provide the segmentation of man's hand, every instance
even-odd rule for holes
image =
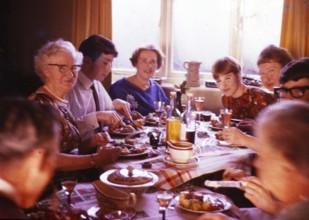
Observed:
[[[119,112],[119,113],[123,115],[127,118],[131,119],[132,118],[130,114],[130,103],[127,102],[123,100],[119,99],[115,99],[114,101],[113,99],[113,105],[115,110]]]

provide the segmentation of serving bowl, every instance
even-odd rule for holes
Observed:
[[[120,171],[119,170],[119,169],[111,169],[101,174],[100,179],[102,182],[110,186],[112,186],[128,193],[130,193],[132,192],[136,194],[136,196],[139,196],[146,192],[148,188],[154,186],[156,182],[157,184],[158,179],[159,179],[157,175],[151,172],[144,170],[140,170],[146,173],[150,176],[152,177],[151,181],[145,183],[139,184],[135,184],[117,183],[111,182],[108,177],[116,171]],[[124,170],[125,169],[121,169],[120,170]]]

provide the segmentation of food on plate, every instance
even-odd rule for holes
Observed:
[[[134,167],[130,166],[127,167],[127,168],[116,170],[110,174],[107,178],[110,182],[118,184],[129,185],[135,185],[144,184],[152,181],[153,179],[152,175],[148,172],[149,171],[135,169]]]
[[[120,141],[115,140],[113,144],[113,145],[121,148],[121,152],[120,155],[140,154],[141,154],[147,151],[150,146],[148,145],[150,144],[140,144],[135,142],[138,142],[134,139],[129,139],[127,140],[124,141],[126,142]]]
[[[154,113],[147,113],[149,114],[145,117],[145,121],[148,123],[158,123],[159,121],[159,117],[155,115],[157,114]]]
[[[220,211],[224,209],[225,205],[221,198],[215,195],[215,194],[203,192],[192,192],[184,191],[179,193],[179,206],[188,209],[195,211],[210,211],[208,212],[215,211]]]
[[[222,132],[219,132],[215,134],[216,139],[221,141],[225,141],[224,140]]]
[[[110,131],[113,133],[126,134],[135,132],[136,130],[130,125],[125,125],[125,126],[117,128],[113,130]]]
[[[138,112],[134,110],[132,111],[131,112],[131,116],[133,120],[142,119],[143,119],[143,115],[142,115]]]
[[[223,124],[219,121],[215,119],[212,119],[211,121],[211,125],[214,127],[219,128],[223,128]]]

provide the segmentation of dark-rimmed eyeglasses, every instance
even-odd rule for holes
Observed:
[[[309,87],[309,84],[308,86],[298,87],[289,88],[281,87],[275,87],[274,89],[274,93],[275,97],[280,98],[281,98],[285,97],[288,92],[293,98],[299,98],[303,97],[307,89],[308,91]]]
[[[75,73],[79,71],[81,69],[81,65],[72,65],[70,68],[68,65],[60,64],[46,64],[49,66],[56,66],[58,67],[60,72],[63,73],[65,73],[69,71],[70,69],[70,71]]]

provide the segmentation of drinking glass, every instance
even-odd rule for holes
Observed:
[[[159,119],[158,126],[159,126],[161,119],[162,115],[165,111],[165,102],[161,101],[156,101],[155,100],[154,105],[155,112]]]
[[[196,110],[198,115],[197,120],[200,121],[201,113],[204,103],[205,99],[205,97],[203,97],[197,96],[199,97],[194,97],[195,107],[196,105]]]
[[[77,183],[77,180],[73,178],[64,178],[66,179],[62,179],[61,184],[62,188],[67,196],[67,201],[69,208],[71,204],[71,195]]]
[[[230,109],[224,108],[226,109],[220,109],[220,114],[222,123],[224,127],[224,128],[228,128],[230,126],[230,122],[232,115],[232,110]]]
[[[159,212],[162,213],[162,220],[165,220],[166,209],[171,201],[173,199],[174,195],[171,191],[158,191],[157,194],[157,200],[159,203]]]

